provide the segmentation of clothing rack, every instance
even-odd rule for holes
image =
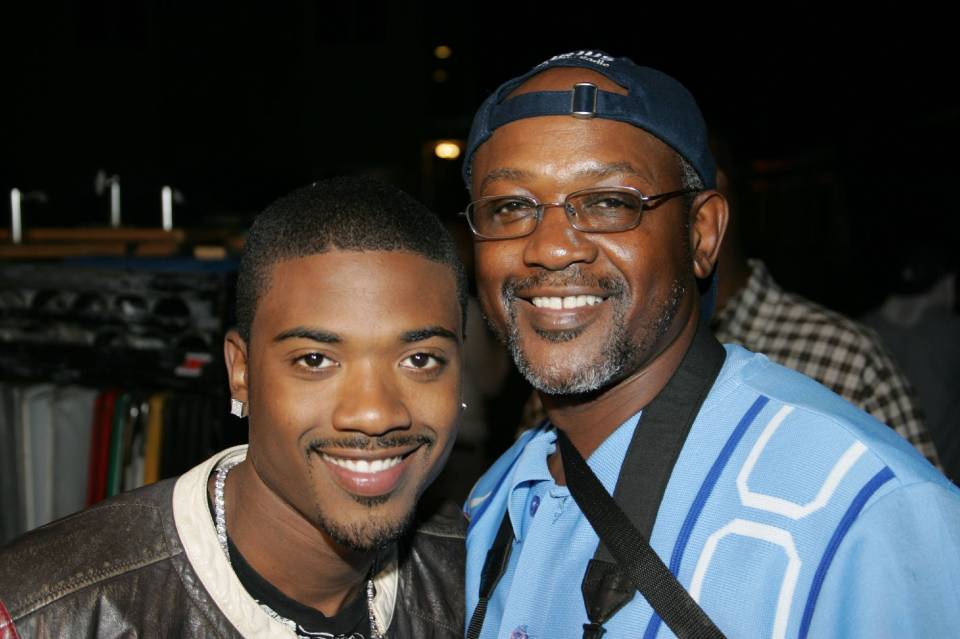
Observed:
[[[0,259],[0,531],[0,543],[20,533],[119,492],[185,471],[217,450],[246,440],[246,424],[228,416],[229,398],[222,349],[224,333],[231,325],[236,259],[147,258],[130,251],[131,243],[173,242],[180,246],[191,235],[183,230],[129,229],[34,229],[25,233],[20,249],[56,244],[55,259]],[[86,242],[95,248],[92,258],[75,248]],[[103,250],[118,243],[124,250]]]
[[[25,531],[47,523],[122,492],[180,474],[217,451],[246,441],[245,423],[226,414],[226,398],[207,394],[126,387],[96,388],[45,383],[19,384],[0,381],[0,545]]]

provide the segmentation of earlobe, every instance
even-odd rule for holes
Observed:
[[[690,228],[690,240],[692,264],[696,277],[702,279],[707,278],[711,274],[718,259],[724,233],[726,229],[729,215],[727,202],[724,196],[716,191],[706,191],[700,195],[694,203]]]
[[[247,344],[235,329],[226,334],[224,341],[224,354],[228,375],[228,380],[232,398],[244,403],[248,402],[247,369]]]

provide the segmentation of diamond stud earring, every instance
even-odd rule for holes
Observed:
[[[236,417],[241,418],[245,416],[244,411],[245,406],[243,402],[237,399],[231,398],[231,404],[230,413]]]

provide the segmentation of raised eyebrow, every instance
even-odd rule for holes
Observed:
[[[275,336],[273,342],[280,342],[286,340],[299,338],[312,340],[321,343],[342,343],[342,338],[335,333],[318,329],[303,327],[296,327],[284,331]]]
[[[406,343],[414,343],[426,340],[435,337],[442,337],[459,343],[459,337],[452,331],[441,326],[432,326],[404,332],[400,336],[400,340]]]

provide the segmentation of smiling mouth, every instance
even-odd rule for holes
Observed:
[[[322,453],[322,457],[325,461],[355,473],[374,474],[388,470],[402,463],[404,456],[400,455],[383,459],[368,460],[362,459],[353,459],[333,456],[326,453]]]
[[[434,444],[433,438],[423,435],[398,435],[375,438],[331,439],[317,439],[309,443],[307,450],[308,455],[314,455],[324,466],[335,483],[356,501],[370,507],[383,503],[411,477],[417,479],[411,472],[417,466],[418,452],[428,452]]]
[[[557,310],[566,309],[575,309],[585,307],[598,305],[605,301],[605,298],[594,295],[572,295],[568,296],[537,296],[530,299],[531,304],[538,308],[553,309]]]
[[[322,454],[321,458],[330,472],[335,482],[348,494],[361,503],[367,502],[371,498],[376,498],[380,504],[400,486],[411,467],[410,461],[414,451],[408,454],[377,459],[351,459]]]

